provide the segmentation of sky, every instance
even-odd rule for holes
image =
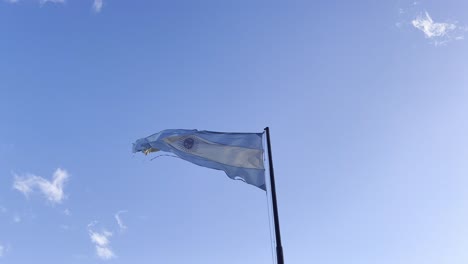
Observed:
[[[8,0],[0,0],[0,263],[69,263],[205,263],[273,263],[269,209],[266,192],[250,185],[229,179],[223,172],[204,168],[176,158],[147,156],[131,152],[132,142],[164,129],[179,128],[231,132],[262,132],[265,126],[270,126],[285,263],[360,264],[441,264],[465,264],[468,260],[468,118],[468,45],[468,2],[463,0],[435,1],[298,1],[228,1]]]

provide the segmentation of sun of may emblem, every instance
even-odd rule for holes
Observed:
[[[193,148],[195,142],[194,139],[189,137],[190,138],[186,138],[183,142],[183,144],[184,148],[189,150]]]

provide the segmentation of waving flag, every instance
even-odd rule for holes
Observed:
[[[146,154],[153,152],[160,151],[170,152],[185,160],[201,166],[224,171],[229,178],[242,180],[247,183],[266,190],[265,181],[265,173],[263,159],[262,133],[226,133],[205,131],[178,129],[168,129],[152,135],[148,137],[137,140],[133,145],[133,152],[142,152]]]

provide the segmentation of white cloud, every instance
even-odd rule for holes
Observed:
[[[7,212],[7,208],[6,208],[2,206],[0,206],[0,213],[6,213]]]
[[[444,44],[453,40],[460,40],[464,39],[464,34],[466,31],[466,27],[458,26],[456,22],[452,23],[442,23],[434,22],[428,12],[423,12],[425,13],[419,15],[411,21],[412,26],[417,29],[423,32],[426,38],[431,40],[436,45],[440,45]]]
[[[69,175],[66,171],[59,168],[54,172],[51,182],[41,177],[32,174],[28,174],[24,176],[14,175],[14,181],[13,188],[21,192],[26,196],[35,191],[40,191],[50,202],[55,203],[61,203],[66,197],[63,190],[64,188],[64,183],[69,179]]]
[[[4,246],[0,244],[0,257],[3,257],[5,252],[5,247]]]
[[[110,242],[109,238],[112,237],[112,233],[108,231],[104,230],[101,232],[97,232],[92,230],[92,227],[97,223],[96,221],[91,223],[88,226],[88,230],[90,238],[93,244],[95,244],[96,253],[98,257],[104,260],[108,260],[116,257],[110,246]]]
[[[123,222],[122,217],[121,219],[120,215],[128,212],[124,210],[122,211],[120,211],[115,214],[115,218],[117,222],[117,224],[118,224],[121,231],[123,231],[128,228],[127,227]]]
[[[63,211],[64,215],[69,216],[71,216],[71,212],[68,208]]]
[[[109,243],[108,237],[112,236],[112,233],[105,231],[102,233],[92,232],[90,233],[90,237],[93,243],[97,244],[99,246],[104,247],[108,245]]]
[[[94,0],[93,5],[93,10],[97,13],[99,13],[102,9],[104,2],[103,4],[103,0]]]
[[[450,32],[456,29],[458,27],[454,24],[446,23],[435,23],[427,12],[425,12],[425,15],[420,15],[415,19],[412,21],[412,25],[416,28],[424,32],[425,36],[428,38],[441,37],[445,36]]]
[[[104,247],[96,246],[96,252],[98,256],[102,259],[106,260],[111,259],[115,257],[115,255],[110,248],[106,247]]]

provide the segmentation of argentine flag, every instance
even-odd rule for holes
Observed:
[[[263,158],[262,133],[228,133],[204,131],[180,129],[167,129],[148,137],[137,140],[133,145],[133,153],[142,152],[146,154],[153,152],[160,151],[170,152],[185,160],[201,166],[224,171],[230,179],[239,179],[265,190],[265,172]]]

